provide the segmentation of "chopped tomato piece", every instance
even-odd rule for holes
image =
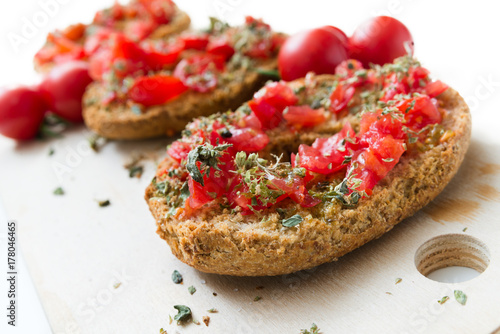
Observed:
[[[337,114],[346,108],[354,95],[355,91],[355,88],[345,83],[339,82],[334,90],[330,96],[330,110]]]
[[[300,144],[298,152],[300,166],[304,168],[309,171],[321,174],[330,174],[340,169],[342,166],[334,166],[330,159],[322,155],[319,149],[304,144]]]
[[[113,32],[111,29],[100,27],[98,28],[96,27],[92,29],[98,29],[94,33],[86,38],[84,45],[84,49],[86,54],[90,56],[94,54],[97,50],[101,48],[110,37]]]
[[[179,42],[169,44],[162,41],[147,41],[141,43],[141,47],[145,52],[144,60],[148,68],[154,70],[160,70],[167,66],[173,65],[178,59],[180,54],[184,48],[184,44]]]
[[[189,33],[179,36],[178,41],[184,44],[184,49],[186,49],[205,50],[209,42],[209,39],[208,34],[198,34]]]
[[[182,161],[186,159],[191,149],[191,145],[188,143],[180,141],[174,141],[169,147],[167,150],[168,155],[180,163]]]
[[[180,95],[187,90],[187,87],[177,78],[165,75],[155,75],[153,76],[137,78],[129,91],[129,96],[132,100],[145,106],[149,106],[162,104]]]
[[[125,27],[124,32],[125,35],[132,40],[136,41],[140,41],[144,39],[150,35],[154,31],[157,26],[157,24],[151,20],[135,19],[128,22]]]
[[[211,54],[222,56],[225,60],[227,60],[231,58],[235,52],[234,48],[231,46],[226,36],[219,36],[221,37],[212,38],[208,44],[206,48],[206,51]]]
[[[437,101],[436,100],[425,95],[421,95],[415,97],[411,99],[406,100],[398,104],[398,109],[405,114],[405,119],[408,126],[415,130],[419,130],[430,124],[434,124],[442,122],[442,116],[438,109],[436,105]]]
[[[448,85],[439,80],[428,83],[424,89],[425,94],[432,98],[437,96],[441,94],[448,89]]]
[[[224,59],[215,55],[204,54],[200,55],[195,55],[180,61],[175,68],[173,75],[178,78],[188,87],[196,91],[204,93],[212,90],[216,88],[218,82],[217,73],[224,70]]]
[[[264,86],[266,87],[254,94],[254,99],[248,103],[249,106],[261,123],[264,129],[271,129],[277,127],[280,123],[282,119],[282,113],[285,108],[296,104],[298,100],[291,88],[282,82],[275,82]]]
[[[248,153],[257,152],[261,150],[266,147],[269,142],[269,137],[262,131],[251,128],[243,128],[241,129],[237,129],[231,130],[231,137],[226,139],[227,142],[231,143],[236,151],[243,151]]]
[[[188,184],[190,192],[189,201],[189,206],[194,209],[200,208],[202,206],[212,201],[216,198],[220,196],[224,192],[224,188],[222,185],[226,182],[220,178],[215,176],[215,171],[211,169],[209,178],[205,175],[203,176],[204,182],[203,186],[199,183],[193,180],[191,176],[188,177]]]
[[[289,124],[302,127],[312,127],[324,123],[326,119],[325,112],[324,108],[314,109],[307,105],[301,106],[290,106],[285,109],[283,115],[284,118]]]

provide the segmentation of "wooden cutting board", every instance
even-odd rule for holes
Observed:
[[[171,333],[294,333],[315,323],[326,333],[490,333],[500,326],[500,155],[500,142],[482,139],[481,132],[474,132],[471,146],[459,173],[435,201],[385,235],[335,262],[311,270],[283,276],[262,278],[239,278],[201,273],[182,263],[172,256],[168,247],[155,233],[156,227],[143,198],[144,189],[154,174],[156,157],[161,158],[168,140],[154,140],[135,143],[108,142],[98,154],[88,149],[89,132],[82,127],[68,131],[64,139],[18,144],[4,139],[0,140],[0,154],[2,158],[1,193],[9,218],[17,220],[21,247],[54,333],[157,333],[161,327]],[[430,238],[451,233],[475,237],[488,247],[490,263],[486,270],[474,280],[450,285],[433,281],[420,274],[415,265],[415,255],[418,248]],[[173,307],[179,303],[191,307],[195,321],[208,314],[211,318],[209,326],[192,324],[182,327],[169,323],[169,316],[177,314]],[[135,155],[143,155],[145,171],[141,179],[130,178],[124,166]],[[464,307],[453,298],[453,290],[461,290],[469,297]],[[170,275],[175,268],[185,277],[183,285],[174,285]],[[62,197],[52,193],[59,185],[66,191]],[[99,207],[97,201],[110,199],[111,206]],[[451,299],[441,306],[437,300],[449,295]],[[197,290],[194,295],[189,295],[188,288],[192,284]],[[216,308],[219,313],[209,314],[210,308]],[[49,157],[50,147],[56,152]]]

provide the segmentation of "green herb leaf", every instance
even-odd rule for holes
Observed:
[[[320,330],[315,323],[313,323],[310,329],[311,330],[303,329],[301,330],[300,334],[320,334],[319,330]]]
[[[53,156],[55,152],[55,150],[52,146],[51,148],[50,146],[48,154],[49,156]]]
[[[123,283],[120,282],[118,283],[116,283],[113,285],[114,289],[118,289],[121,285]]]
[[[61,188],[63,187],[59,187],[57,188],[53,191],[54,195],[64,195],[65,193],[63,189]]]
[[[98,201],[99,208],[100,207],[106,207],[110,205],[110,203],[111,205],[110,200],[104,200],[102,201]]]
[[[95,134],[88,138],[89,145],[92,150],[97,153],[98,152],[99,152],[102,147],[106,142],[106,139],[96,134]]]
[[[466,227],[461,231],[466,232],[468,228],[468,227]]]
[[[465,305],[467,301],[467,297],[465,293],[463,291],[459,290],[454,290],[454,294],[455,298],[460,304]]]
[[[178,314],[174,316],[174,320],[182,322],[186,321],[191,318],[192,315],[191,310],[190,308],[184,305],[175,305],[174,308],[178,310]]]
[[[140,178],[142,175],[144,170],[143,166],[137,165],[133,166],[130,166],[128,169],[130,178],[135,177]]]
[[[262,297],[258,296],[257,295],[254,299],[255,303],[256,302],[262,299]]]
[[[207,312],[212,313],[216,313],[219,311],[215,308],[210,308],[212,309],[207,310]]]
[[[301,216],[298,214],[295,215],[287,219],[282,220],[282,225],[286,227],[293,227],[301,223],[303,220],[302,216]]]
[[[183,282],[183,278],[179,271],[175,270],[174,270],[172,274],[172,280],[175,284],[179,284]]]
[[[162,328],[161,327],[159,333],[162,334],[167,334],[167,332]]]
[[[442,297],[439,301],[438,299],[438,303],[442,305],[443,304],[450,299],[449,298],[448,296],[447,296]]]
[[[276,70],[268,70],[260,68],[256,68],[253,70],[259,74],[272,78],[272,79],[277,81],[281,80],[281,78],[279,72]]]
[[[188,290],[191,295],[192,295],[196,292],[196,288],[194,286],[190,286],[189,288],[188,286]]]
[[[402,282],[402,278],[396,278],[395,283],[396,284],[398,284]]]
[[[206,173],[206,175],[210,175],[211,167],[217,171],[221,169],[218,166],[219,161],[218,158],[223,154],[226,149],[232,146],[232,144],[228,144],[218,145],[214,147],[208,143],[206,143],[196,147],[189,152],[187,159],[186,167],[189,173],[193,180],[204,186],[203,173]],[[197,162],[201,163],[199,168]]]

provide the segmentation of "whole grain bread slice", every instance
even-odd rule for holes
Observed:
[[[169,215],[165,197],[157,197],[157,189],[152,183],[146,190],[145,198],[156,221],[158,234],[168,243],[174,255],[184,262],[197,269],[205,272],[241,276],[260,276],[285,274],[314,267],[323,263],[333,261],[368,242],[381,236],[407,217],[411,216],[436,197],[457,172],[469,145],[471,126],[469,109],[464,100],[457,92],[450,88],[437,98],[441,107],[446,111],[442,123],[445,130],[453,131],[453,135],[429,150],[411,155],[404,155],[395,167],[373,190],[373,194],[352,209],[335,206],[322,210],[304,208],[290,201],[284,204],[283,208],[300,214],[304,219],[296,228],[284,228],[274,207],[263,212],[265,218],[231,213],[228,209],[208,209],[190,218],[181,220]],[[291,135],[269,134],[271,141],[267,148],[278,154],[296,149],[301,142],[310,144],[316,137],[325,136],[325,132],[332,134],[339,131],[344,121],[355,121],[354,117],[332,122],[322,127],[320,131]],[[322,76],[318,79],[326,82],[334,79],[329,76]],[[167,158],[165,164],[175,164]]]
[[[87,126],[101,136],[111,139],[131,140],[167,136],[181,131],[193,118],[210,115],[220,111],[236,108],[251,97],[264,83],[268,77],[255,71],[253,68],[243,69],[230,73],[230,79],[213,91],[206,93],[187,91],[177,98],[164,104],[145,108],[141,113],[134,113],[129,102],[113,102],[106,106],[99,102],[105,98],[106,91],[104,83],[95,82],[88,87],[83,99],[84,103],[83,116]],[[264,70],[276,69],[277,63],[275,59],[257,61],[254,67]]]

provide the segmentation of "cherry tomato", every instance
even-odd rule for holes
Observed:
[[[348,58],[347,47],[341,34],[333,27],[328,26],[305,31],[299,33],[288,38],[282,46],[278,55],[279,71],[282,79],[288,81],[303,77],[311,70],[317,74],[335,73],[335,67]]]
[[[145,106],[150,106],[162,104],[180,95],[187,90],[187,87],[177,78],[170,76],[158,74],[153,76],[137,78],[129,91],[128,95],[132,100]]]
[[[184,48],[186,49],[205,50],[209,42],[209,38],[208,34],[203,34],[185,33],[187,34],[183,34],[178,38],[179,42],[185,43],[184,44]]]
[[[81,61],[75,61],[62,64],[54,68],[41,83],[39,87],[40,91],[46,100],[50,110],[60,117],[72,122],[82,122],[82,97],[88,84],[92,82],[88,69],[88,63]]]
[[[47,108],[44,99],[38,91],[32,88],[26,87],[19,87],[12,89],[0,89],[0,134],[18,140],[25,140],[33,138],[37,133]]]
[[[349,47],[350,57],[358,60],[362,62],[364,66],[368,67],[370,63],[382,65],[386,63],[391,63],[396,58],[408,54],[405,45],[406,43],[412,52],[413,50],[413,39],[407,27],[402,23],[394,18],[386,16],[377,16],[361,24],[354,32],[349,41]]]

